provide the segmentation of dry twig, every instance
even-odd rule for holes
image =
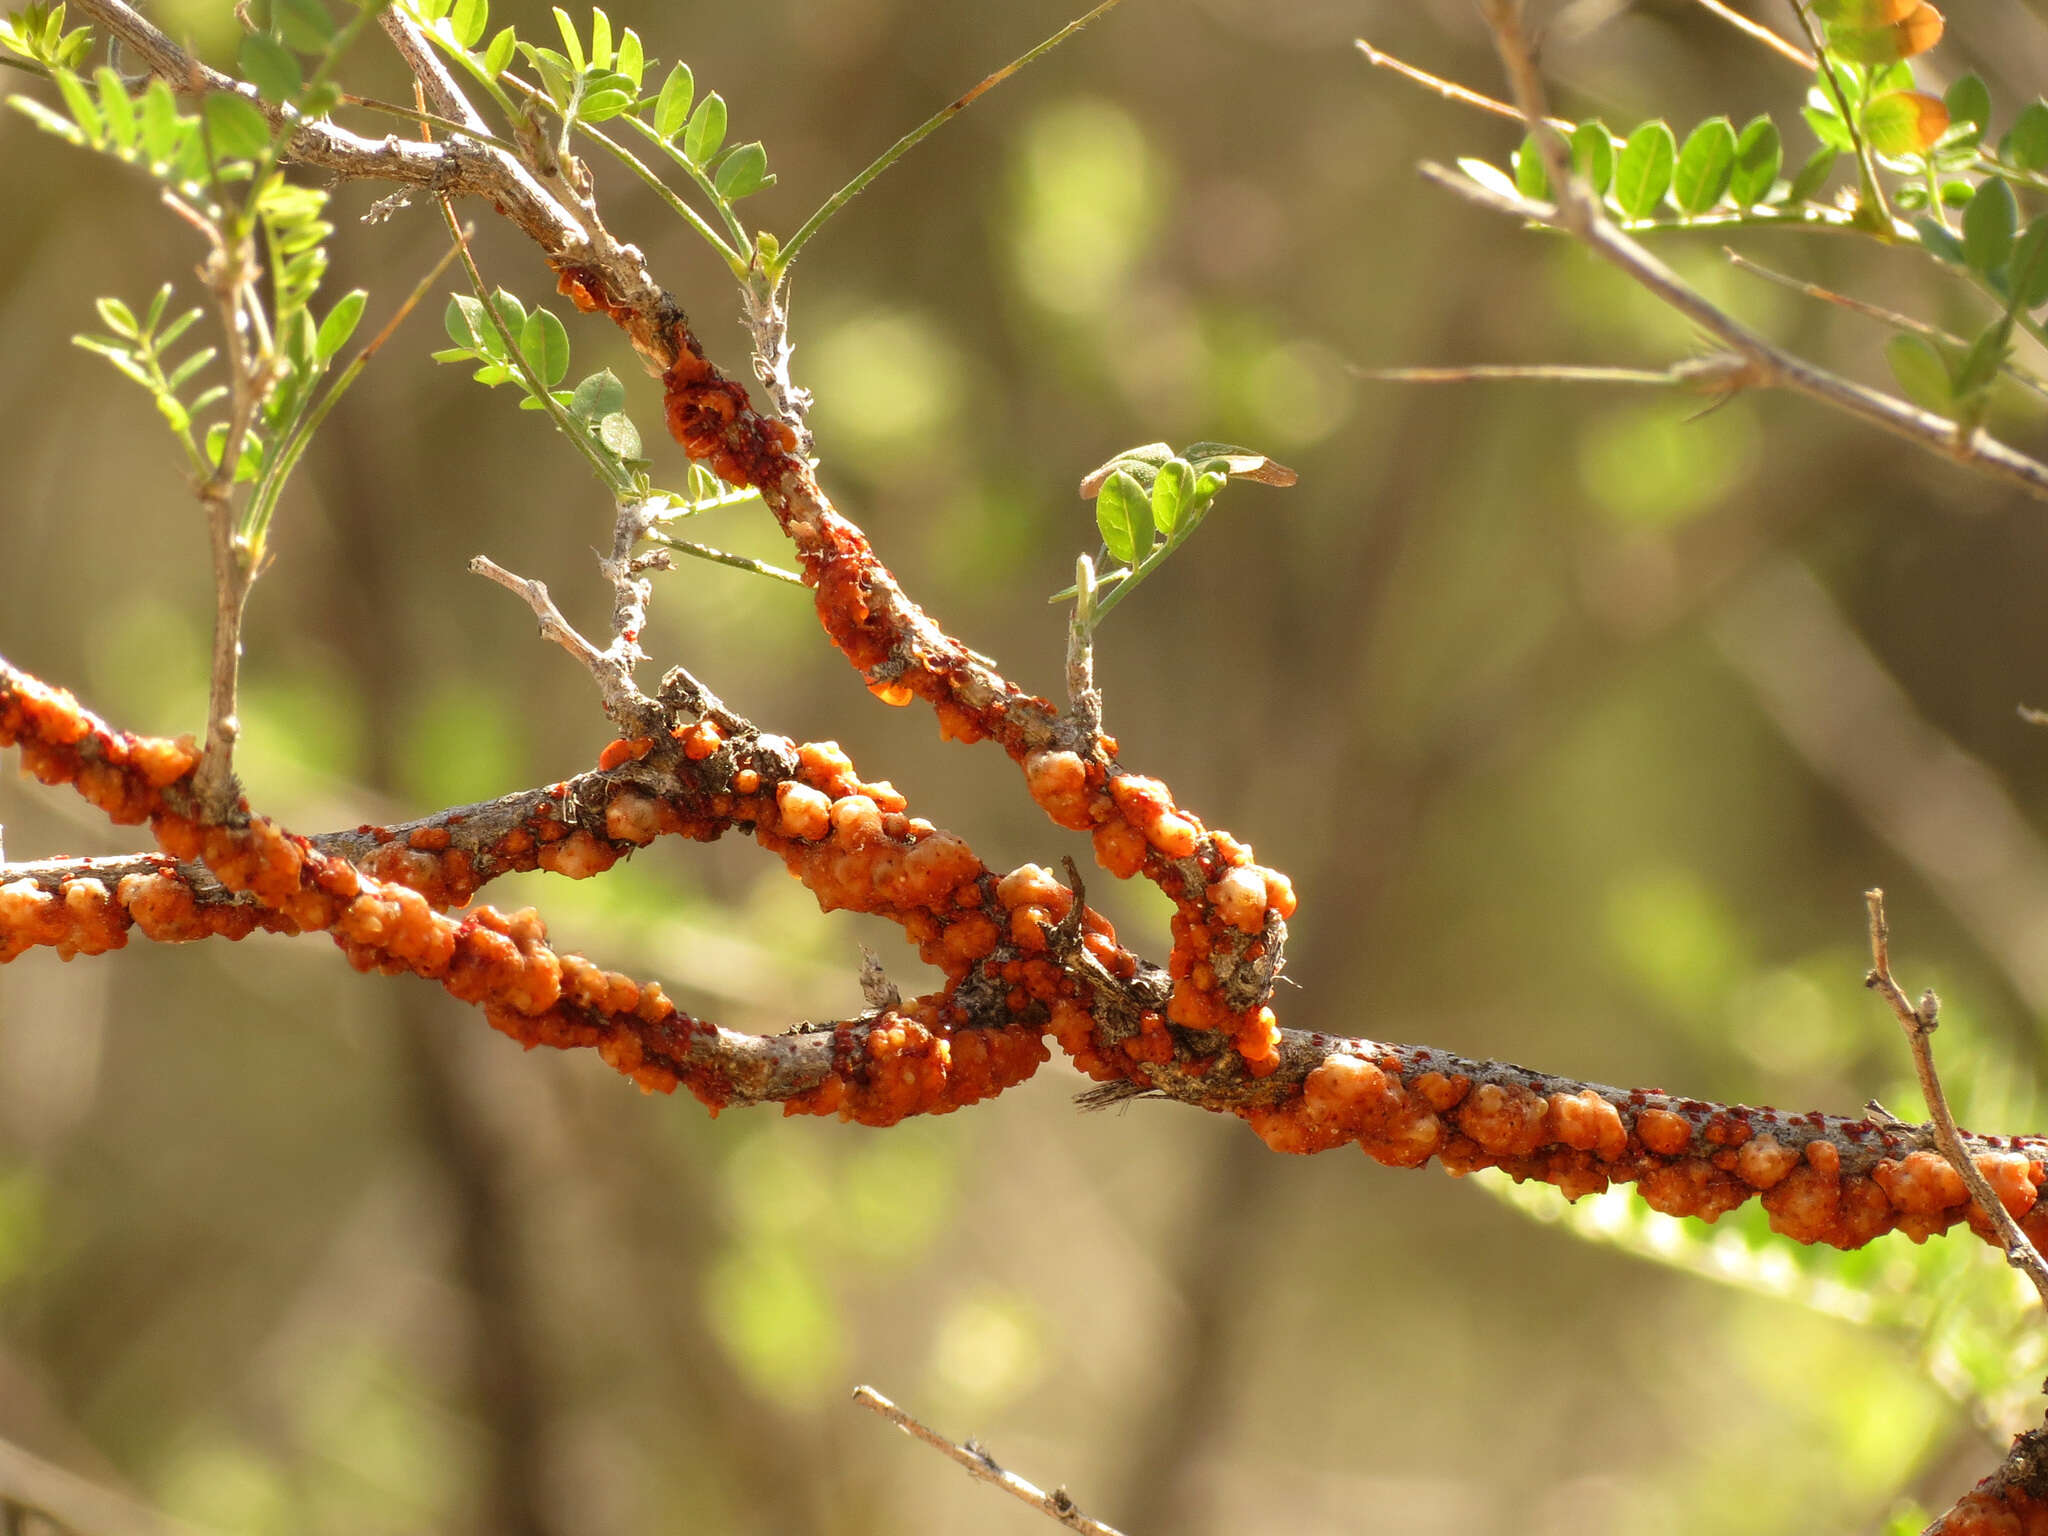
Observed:
[[[915,1438],[946,1455],[978,1479],[1002,1489],[1070,1529],[1094,1536],[1122,1536],[1116,1529],[1083,1513],[1061,1487],[1049,1493],[1000,1466],[975,1439],[958,1444],[932,1429],[865,1384],[854,1389],[853,1400],[889,1420]]]
[[[1697,0],[1702,7],[1737,30],[1759,42],[1778,55],[1809,73],[1818,71],[1818,60],[1761,24],[1741,14],[1719,0]]]
[[[1969,1153],[1949,1107],[1932,1057],[1931,1038],[1938,1025],[1939,999],[1929,988],[1915,1005],[1891,974],[1888,944],[1889,934],[1881,889],[1866,891],[1873,965],[1865,984],[1880,995],[1898,1017],[1911,1051],[1918,1080],[1932,1119],[1932,1140],[1961,1179],[1995,1231],[2009,1264],[2028,1278],[2048,1308],[2048,1265],[1999,1199]]]

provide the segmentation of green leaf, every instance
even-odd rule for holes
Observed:
[[[257,159],[268,150],[270,130],[268,124],[256,107],[243,95],[227,92],[213,92],[204,97],[202,111],[216,160],[226,158]]]
[[[2022,111],[2012,127],[2001,139],[1999,145],[1999,159],[2021,170],[2038,172],[2048,168],[2048,104],[2037,98]]]
[[[515,28],[507,25],[494,36],[484,56],[483,68],[486,75],[495,81],[510,63],[516,44]]]
[[[2009,353],[2010,329],[2003,316],[1988,325],[1973,342],[1953,374],[1953,393],[1959,403],[1981,394],[1991,385]]]
[[[618,45],[614,66],[618,73],[625,77],[631,82],[633,90],[637,93],[641,86],[645,65],[643,45],[635,30],[629,27],[624,30]]]
[[[155,344],[160,353],[169,347],[201,318],[201,311],[195,308],[184,312],[155,334]],[[154,302],[145,323],[146,328],[154,329],[164,301],[168,299],[170,291],[169,285],[165,285]]]
[[[185,131],[185,122],[165,81],[158,79],[151,82],[140,99],[141,140],[154,172],[165,166],[176,156]]]
[[[1831,111],[1823,111],[1810,104],[1802,109],[1802,115],[1823,145],[1839,152],[1849,152],[1853,146],[1853,139],[1846,125],[1840,117]]]
[[[1595,197],[1604,197],[1611,185],[1614,172],[1615,155],[1611,136],[1603,123],[1596,119],[1579,124],[1571,136],[1570,144],[1574,174],[1587,183]]]
[[[2020,309],[2032,309],[2048,301],[2048,213],[2031,220],[2015,245],[2008,270],[2009,292]]]
[[[28,117],[40,128],[77,147],[86,147],[88,140],[75,123],[32,98],[16,95],[8,98],[8,103]]]
[[[53,71],[53,77],[74,119],[94,149],[100,148],[105,143],[105,131],[98,105],[79,77],[70,70],[60,68]]]
[[[498,315],[505,329],[515,340],[520,336],[527,321],[527,313],[523,304],[515,295],[500,287],[493,292],[489,300],[491,307]],[[485,320],[480,334],[487,339],[486,350],[493,351],[495,355],[502,355],[502,343],[497,337],[495,329]]]
[[[323,53],[334,40],[337,30],[332,18],[321,0],[272,0],[271,21],[289,47],[308,53]]]
[[[1980,77],[1973,73],[1959,78],[1948,89],[1943,98],[1953,122],[1974,124],[1979,130],[1988,130],[1991,118],[1991,104],[1988,88]]]
[[[1489,162],[1468,156],[1457,159],[1458,167],[1474,182],[1487,190],[1508,198],[1519,198],[1519,193],[1514,179]]]
[[[1895,379],[1906,397],[1921,408],[1946,416],[1954,410],[1953,388],[1946,361],[1932,343],[1917,334],[1897,333],[1886,344],[1886,358]]]
[[[93,73],[99,101],[109,137],[122,149],[131,149],[136,145],[138,128],[133,100],[117,72],[106,66],[101,66]]]
[[[123,337],[133,338],[137,336],[139,328],[133,313],[125,303],[115,297],[101,297],[94,302],[97,312],[110,330]]]
[[[573,73],[580,74],[584,72],[586,65],[583,49],[572,20],[562,8],[555,6],[552,11],[565,47],[567,58]]]
[[[1824,187],[1832,172],[1841,151],[1824,143],[1805,163],[1790,181],[1783,200],[1785,205],[1794,206],[1812,201]]]
[[[600,419],[597,426],[597,436],[601,442],[621,459],[634,460],[641,458],[643,451],[642,441],[637,427],[625,413],[616,411],[607,414]]]
[[[690,118],[684,137],[684,153],[687,159],[697,166],[705,166],[717,152],[724,139],[727,125],[727,107],[721,96],[714,91],[700,103]]]
[[[1758,116],[1745,126],[1736,142],[1734,166],[1730,178],[1729,193],[1738,207],[1752,207],[1764,203],[1775,184],[1782,162],[1782,147],[1779,132],[1768,116]]]
[[[166,386],[174,395],[186,383],[213,360],[217,353],[216,348],[206,347],[194,353],[170,371],[166,378]]]
[[[1703,214],[1720,201],[1729,187],[1735,164],[1738,141],[1734,128],[1726,117],[1715,117],[1699,124],[1688,136],[1677,157],[1672,180],[1672,198],[1680,212],[1689,215]]]
[[[1965,259],[1962,243],[1933,217],[1923,214],[1911,221],[1923,247],[1940,260],[1955,265],[1965,265]]]
[[[550,389],[568,372],[570,348],[565,328],[557,317],[544,308],[537,308],[528,316],[518,337],[520,352],[543,386]]]
[[[456,40],[464,50],[471,50],[482,37],[488,25],[488,0],[456,0],[449,15],[450,26]]]
[[[1522,196],[1535,201],[1548,201],[1551,195],[1547,173],[1540,147],[1533,134],[1525,137],[1511,158],[1516,189]]]
[[[2017,205],[2012,192],[2004,181],[1992,178],[1980,184],[1962,218],[1962,254],[1964,262],[1972,269],[1987,276],[2004,268],[2012,250],[2017,226]]]
[[[688,120],[694,93],[694,80],[689,65],[678,62],[671,70],[665,80],[656,103],[653,126],[663,141],[672,140]]]
[[[599,8],[593,8],[591,18],[591,37],[589,61],[592,69],[609,69],[612,63],[613,51],[609,16]]]
[[[1153,484],[1150,500],[1151,518],[1157,529],[1170,539],[1179,523],[1194,501],[1195,476],[1192,468],[1186,460],[1176,457],[1160,468]]]
[[[1105,548],[1112,557],[1127,565],[1136,564],[1141,544],[1150,545],[1150,510],[1144,490],[1132,476],[1123,470],[1116,470],[1109,476],[1096,496],[1096,520]]]
[[[576,387],[568,408],[578,419],[591,423],[622,410],[626,400],[626,387],[608,368],[585,377]]]
[[[579,117],[585,121],[596,122],[618,116],[634,105],[633,93],[624,89],[586,90],[578,110]]]
[[[727,154],[720,164],[714,177],[714,184],[721,195],[729,201],[736,201],[761,190],[773,183],[774,177],[766,172],[767,158],[764,146],[758,140],[737,147]]]
[[[359,323],[365,308],[367,296],[365,290],[355,289],[346,294],[335,303],[319,326],[314,353],[318,361],[325,363],[337,355],[347,343]]]
[[[258,88],[265,99],[279,103],[294,101],[303,87],[303,77],[298,58],[274,36],[266,32],[252,32],[243,37],[238,54],[240,73]]]
[[[1651,121],[1640,126],[1628,137],[1618,161],[1613,189],[1616,204],[1627,218],[1646,218],[1651,214],[1670,186],[1677,153],[1675,138],[1669,126],[1661,121]]]
[[[541,77],[543,85],[554,105],[565,113],[574,93],[574,72],[565,56],[555,51],[522,43],[517,46],[530,60]]]
[[[458,294],[452,296],[444,314],[444,328],[449,337],[459,347],[474,351],[484,351],[483,339],[490,331],[482,303],[471,295]]]
[[[1946,132],[1945,108],[1931,97],[1915,91],[1890,91],[1872,97],[1861,110],[1860,119],[1866,139],[1877,154],[1895,157],[1920,156],[1929,153],[1940,132]],[[1931,113],[1941,115],[1930,120]]]

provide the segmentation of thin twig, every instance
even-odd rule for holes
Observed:
[[[961,1445],[934,1431],[868,1385],[855,1388],[854,1401],[894,1423],[905,1432],[952,1459],[977,1478],[1004,1490],[1068,1528],[1095,1536],[1122,1536],[1116,1529],[1081,1512],[1061,1487],[1048,1493],[997,1464],[987,1451],[971,1440]]]
[[[1096,620],[1096,582],[1093,561],[1084,553],[1076,559],[1075,604],[1069,626],[1066,666],[1069,715],[1089,741],[1100,735],[1103,698],[1095,680],[1091,637]]]
[[[1889,957],[1889,932],[1880,889],[1866,891],[1873,965],[1865,985],[1880,994],[1898,1018],[1910,1048],[1918,1080],[1933,1122],[1933,1139],[1997,1234],[2009,1265],[2025,1274],[2048,1308],[2048,1266],[1970,1156],[1953,1117],[1933,1061],[1930,1038],[1938,1025],[1939,999],[1931,989],[1924,992],[1918,1004],[1912,1003],[1892,975]]]
[[[1959,439],[1954,422],[1842,377],[1785,351],[1713,304],[1594,209],[1576,233],[1591,249],[1752,365],[1749,387],[1785,389],[1812,398],[1936,454],[2020,488],[2037,499],[2048,501],[2048,467],[1979,430]],[[1568,228],[1556,206],[1483,187],[1449,168],[1425,162],[1420,168],[1423,176],[1473,203],[1505,215],[1559,229]]]
[[[250,347],[250,315],[258,274],[251,228],[229,228],[230,214],[203,213],[167,191],[163,201],[208,240],[209,252],[199,271],[213,295],[222,330],[222,353],[229,391],[227,423],[215,464],[195,489],[206,516],[216,603],[209,682],[208,716],[203,755],[194,788],[208,819],[220,821],[230,814],[237,794],[232,756],[239,736],[238,683],[243,615],[256,572],[257,553],[238,528],[233,499],[241,457],[272,380],[271,364],[263,346]]]
[[[1498,100],[1430,73],[1377,49],[1363,38],[1355,39],[1355,45],[1373,66],[1391,71],[1447,100],[1471,107],[1494,116],[1517,122],[1523,121],[1523,113],[1512,104]],[[1549,126],[1568,135],[1575,125],[1561,119],[1551,118],[1546,120]]]
[[[1819,66],[1816,58],[1761,24],[1737,12],[1720,0],[1696,0],[1702,7],[1728,24],[1809,73],[1816,72]]]
[[[1891,327],[1961,351],[1969,348],[1968,340],[1911,316],[1827,288],[1821,285],[1765,266],[1725,246],[1723,255],[1737,268],[1794,291],[1874,320]],[[2048,399],[2048,381],[2008,360],[2000,371],[2031,391]]]
[[[660,707],[635,687],[630,665],[619,655],[597,649],[570,624],[553,602],[544,582],[520,577],[481,555],[470,560],[469,569],[520,596],[539,619],[541,635],[561,646],[587,670],[600,687],[607,716],[625,732],[644,735],[660,717]]]
[[[1436,367],[1350,368],[1352,376],[1372,381],[1422,384],[1509,381],[1528,381],[1663,386],[1667,387],[1687,382],[1677,369],[1650,370],[1615,367],[1561,365],[1500,365],[1474,364]]]

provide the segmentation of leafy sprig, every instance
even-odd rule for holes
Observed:
[[[1164,442],[1143,445],[1117,455],[1081,480],[1080,495],[1094,500],[1101,545],[1093,560],[1084,559],[1079,582],[1048,599],[1053,602],[1076,600],[1082,606],[1077,620],[1091,632],[1124,597],[1186,543],[1212,510],[1217,494],[1234,478],[1283,488],[1297,483],[1296,472],[1249,448],[1204,440],[1177,451]]]

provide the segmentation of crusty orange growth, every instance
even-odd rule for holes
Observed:
[[[1076,753],[1034,755],[1026,779],[1048,812],[1092,827],[1099,848],[1157,877],[1176,901],[1164,1010],[1122,1001],[1116,1033],[1105,1034],[1093,995],[1052,947],[1076,938],[1108,976],[1130,983],[1141,965],[1095,912],[1074,913],[1075,894],[1041,865],[991,872],[964,841],[913,816],[892,786],[863,781],[837,745],[680,731],[682,788],[672,794],[594,777],[536,792],[485,836],[454,815],[405,830],[358,829],[356,863],[257,816],[237,826],[196,821],[186,783],[198,760],[190,745],[113,733],[70,698],[0,665],[0,735],[46,783],[72,785],[114,816],[148,820],[166,855],[116,877],[60,869],[0,884],[0,961],[45,944],[68,956],[119,947],[132,927],[165,941],[254,931],[329,932],[354,966],[432,978],[523,1044],[590,1048],[649,1091],[686,1087],[710,1107],[780,1098],[791,1113],[830,1113],[874,1125],[971,1104],[1029,1076],[1046,1057],[1048,1033],[1093,1078],[1154,1084],[1161,1069],[1204,1082],[1219,1037],[1242,1058],[1224,1096],[1271,1147],[1301,1153],[1355,1144],[1382,1163],[1410,1168],[1436,1158],[1455,1174],[1491,1167],[1552,1183],[1573,1198],[1632,1180],[1653,1209],[1708,1220],[1759,1195],[1775,1229],[1801,1240],[1851,1247],[1893,1230],[1920,1240],[1963,1221],[1989,1235],[1954,1171],[1905,1129],[1593,1087],[1421,1048],[1285,1035],[1259,995],[1293,892],[1236,840],[1204,833],[1154,780],[1099,771]],[[822,1035],[735,1037],[678,1011],[659,990],[553,950],[536,913],[448,912],[497,871],[541,867],[587,875],[666,832],[708,838],[749,825],[821,902],[890,918],[946,977],[943,990]],[[1980,1143],[1974,1160],[2004,1205],[2037,1241],[2048,1239],[2043,1142]],[[202,861],[227,892],[202,898],[177,860]],[[2005,1491],[1955,1520],[2019,1518]]]

